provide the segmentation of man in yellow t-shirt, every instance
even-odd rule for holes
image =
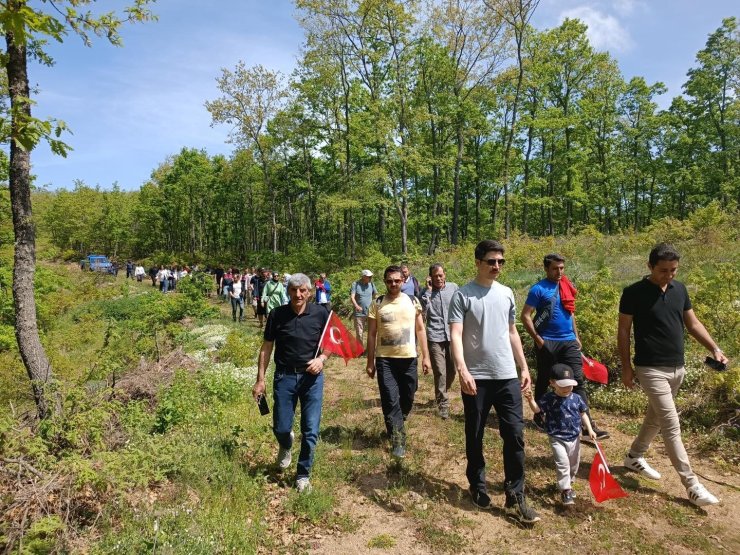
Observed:
[[[406,436],[404,423],[413,406],[414,398],[418,385],[417,356],[417,339],[421,350],[423,372],[428,375],[431,366],[421,306],[416,298],[401,292],[404,277],[399,266],[390,266],[383,272],[387,293],[371,304],[368,315],[367,363],[366,370],[371,379],[377,375],[383,414],[388,434],[392,444],[391,455],[402,459],[405,455]]]

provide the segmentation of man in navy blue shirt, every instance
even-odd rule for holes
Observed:
[[[252,391],[255,399],[265,394],[265,375],[274,346],[275,352],[275,369],[273,381],[273,432],[279,444],[277,463],[281,470],[287,469],[291,464],[294,433],[292,428],[297,404],[301,404],[301,439],[300,452],[297,465],[296,484],[299,493],[309,492],[311,488],[309,479],[318,437],[323,399],[324,369],[327,354],[319,353],[319,341],[329,318],[329,312],[308,301],[311,295],[311,281],[305,274],[299,273],[292,275],[288,283],[289,304],[276,307],[269,314],[264,333],[264,340],[259,354],[257,379]]]
[[[541,280],[530,289],[521,316],[521,320],[527,332],[534,340],[537,357],[537,376],[535,384],[534,399],[538,402],[547,390],[550,379],[550,368],[557,363],[567,364],[572,370],[574,379],[577,383],[573,390],[584,402],[588,407],[588,397],[584,387],[581,347],[574,313],[566,309],[560,296],[560,282],[564,275],[564,267],[565,259],[561,255],[553,253],[545,256],[543,260],[546,278]],[[608,432],[598,429],[592,419],[591,424],[599,440],[609,438]],[[535,415],[534,423],[539,429],[543,430],[541,413]],[[544,312],[549,312],[549,317],[540,318]],[[534,323],[542,319],[539,327]],[[584,429],[584,437],[588,437],[588,432]]]

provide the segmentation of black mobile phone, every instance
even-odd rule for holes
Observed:
[[[711,368],[717,371],[726,371],[727,367],[726,363],[721,362],[709,356],[707,356],[704,362]]]
[[[257,401],[259,411],[261,415],[266,415],[270,413],[269,405],[266,398],[264,394],[258,396]]]

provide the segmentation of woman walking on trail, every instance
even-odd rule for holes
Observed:
[[[238,321],[242,323],[244,308],[244,299],[242,295],[242,282],[238,273],[233,275],[233,284],[228,288],[232,310],[232,319],[235,323],[237,320],[237,307],[239,310],[239,316]]]

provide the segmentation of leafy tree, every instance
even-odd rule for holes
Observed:
[[[30,378],[39,417],[45,419],[51,412],[45,389],[52,379],[52,368],[39,338],[33,284],[35,269],[35,231],[32,217],[31,194],[31,166],[30,153],[41,140],[47,141],[54,154],[65,155],[68,148],[59,138],[66,127],[62,121],[42,120],[32,117],[28,70],[28,56],[50,66],[53,60],[42,50],[46,40],[51,39],[62,42],[69,32],[80,37],[89,46],[92,36],[103,36],[116,46],[121,44],[119,29],[123,23],[147,21],[153,17],[148,8],[149,0],[136,0],[120,14],[114,11],[98,14],[89,11],[79,11],[93,5],[95,0],[62,0],[42,2],[42,6],[36,8],[27,0],[0,0],[0,28],[6,39],[6,48],[1,57],[7,76],[10,104],[10,126],[4,125],[2,141],[10,143],[9,183],[15,239],[15,250],[13,276],[13,291],[16,314],[15,330],[20,354]]]

